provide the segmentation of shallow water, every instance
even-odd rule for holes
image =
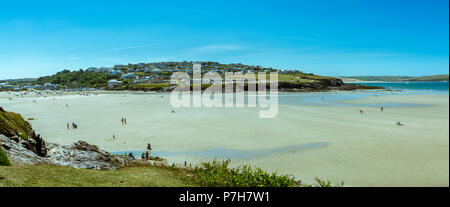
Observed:
[[[165,151],[152,151],[151,154],[153,156],[167,157],[168,156],[189,156],[208,157],[212,157],[220,159],[237,159],[248,160],[257,158],[266,157],[276,154],[280,153],[295,152],[302,150],[319,148],[326,147],[330,144],[326,142],[314,142],[312,143],[273,148],[264,150],[242,150],[223,148],[210,149],[198,151],[171,152]],[[144,151],[124,151],[114,152],[111,154],[121,155],[130,153],[130,152],[134,154],[134,156],[140,156]]]
[[[321,106],[359,106],[378,107],[382,106],[387,107],[424,107],[430,105],[424,104],[416,104],[399,102],[395,102],[379,104],[372,104],[368,103],[364,104],[348,103],[347,101],[373,96],[374,97],[380,96],[395,95],[410,95],[415,94],[408,91],[397,92],[377,91],[362,91],[360,92],[332,92],[310,93],[306,94],[304,93],[282,94],[279,95],[279,104],[296,105]]]

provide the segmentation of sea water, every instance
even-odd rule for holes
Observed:
[[[360,83],[361,85],[374,86],[379,86],[387,88],[385,89],[400,90],[418,91],[441,92],[447,92],[448,94],[449,88],[449,82],[376,82],[372,83]]]

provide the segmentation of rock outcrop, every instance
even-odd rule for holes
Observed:
[[[340,79],[319,79],[315,81],[307,83],[284,82],[279,82],[278,87],[279,91],[294,92],[316,92],[334,90],[344,91],[357,90],[381,89],[384,87],[368,86],[357,84],[346,84]],[[269,89],[269,87],[266,88]]]
[[[0,135],[1,142],[0,146],[12,162],[19,165],[24,164],[50,164],[62,166],[69,166],[77,168],[82,168],[100,170],[104,170],[115,169],[123,165],[123,160],[118,157],[100,149],[96,145],[91,145],[83,141],[80,141],[71,145],[61,145],[53,143],[46,143],[41,139],[36,146],[40,146],[40,151],[34,151],[28,142],[16,137],[9,138],[3,135]],[[44,147],[46,152],[44,156],[42,154]]]
[[[121,160],[118,156],[113,155],[105,151],[99,149],[97,146],[88,144],[88,142],[80,141],[72,145],[68,146],[50,143],[48,147],[48,159],[51,160],[52,164],[64,166],[71,166],[77,168],[81,168],[101,170],[115,169],[123,164]]]
[[[0,147],[8,156],[11,161],[15,164],[51,164],[65,166],[71,166],[77,168],[98,169],[96,170],[110,169],[114,169],[122,165],[123,159],[120,158],[100,149],[96,146],[80,141],[68,146],[45,142],[42,137],[33,130],[30,123],[23,119],[22,115],[15,113],[6,111],[0,107]]]

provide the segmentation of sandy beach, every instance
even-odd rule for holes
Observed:
[[[291,175],[307,183],[312,183],[314,178],[318,177],[335,182],[344,181],[345,186],[449,186],[449,94],[372,96],[344,101],[339,105],[327,104],[301,104],[285,103],[279,105],[278,116],[272,119],[259,119],[259,108],[171,108],[168,94],[144,93],[140,94],[126,93],[106,93],[86,95],[73,94],[38,96],[29,93],[23,97],[0,92],[0,105],[6,110],[20,113],[32,123],[34,129],[43,136],[46,141],[62,144],[70,144],[81,139],[111,152],[145,150],[146,144],[151,143],[155,154],[163,156],[174,163],[196,163],[213,159],[222,159],[231,158],[233,165],[250,164],[271,171]],[[78,123],[79,129],[75,130],[65,128],[68,122]],[[121,117],[127,118],[128,125],[121,124]],[[383,104],[387,105],[382,113],[378,106]],[[401,121],[404,126],[395,126],[395,121]],[[389,103],[397,103],[398,106],[389,107]],[[401,103],[417,105],[406,105],[402,108]],[[359,113],[360,109],[364,110],[364,114]]]

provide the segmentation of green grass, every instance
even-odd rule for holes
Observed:
[[[193,168],[183,168],[172,165],[152,165],[140,163],[135,163],[131,166],[120,168],[116,170],[103,171],[99,171],[87,169],[76,169],[71,167],[67,167],[48,165],[33,165],[0,167],[0,187],[109,187],[198,187],[203,186],[218,187],[222,186],[233,187],[338,187],[343,186],[343,183],[334,185],[330,182],[316,178],[316,184],[304,184],[287,175],[278,175],[275,173],[267,173],[259,168],[255,168],[245,165],[235,168],[229,168],[229,161],[212,161]]]
[[[9,137],[12,136],[16,135],[20,135],[21,138],[26,140],[29,137],[31,137],[33,131],[31,125],[26,121],[25,121],[21,115],[16,113],[4,111],[0,106],[0,134],[2,134]]]
[[[166,82],[164,83],[148,83],[132,84],[122,85],[117,89],[139,90],[157,90],[162,89],[166,87],[170,86],[168,82],[167,84]]]
[[[0,151],[0,166],[11,166],[11,164],[6,154],[1,150]]]
[[[200,184],[184,175],[179,174],[173,171],[152,166],[143,166],[127,167],[116,170],[104,171],[100,171],[85,169],[76,169],[71,167],[67,167],[47,165],[28,165],[26,166],[20,166],[0,167],[0,187],[88,187],[174,187],[191,187],[200,186]]]
[[[201,183],[207,186],[237,187],[339,187],[343,186],[343,182],[334,185],[329,181],[324,181],[316,177],[315,179],[317,183],[313,184],[305,184],[299,181],[296,181],[294,177],[283,175],[277,175],[277,173],[268,173],[259,168],[255,168],[245,164],[235,168],[229,168],[230,160],[224,161],[214,161],[201,163],[200,167],[196,167],[191,171]]]
[[[282,175],[280,176],[275,173],[270,174],[258,168],[253,168],[246,165],[235,168],[229,168],[228,166],[230,162],[229,160],[225,161],[215,161],[204,163],[202,163],[200,167],[196,167],[193,171],[194,175],[195,175],[199,178],[201,182],[208,186],[216,186],[239,187],[295,187],[299,184],[292,178],[287,176]]]

